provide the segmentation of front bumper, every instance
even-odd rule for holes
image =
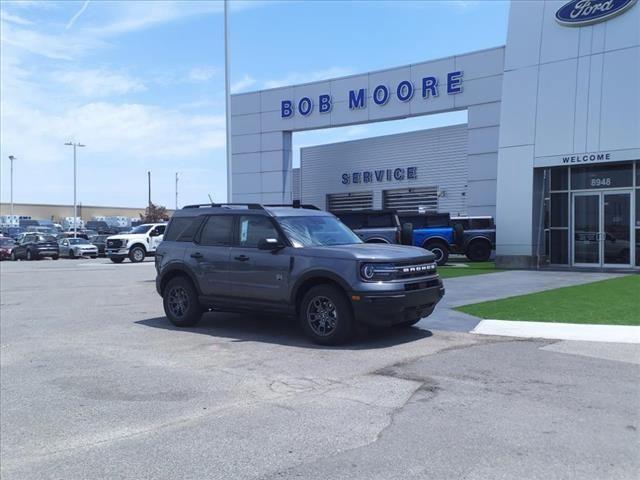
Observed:
[[[122,258],[126,257],[129,253],[129,250],[126,248],[122,248],[112,249],[107,248],[105,251],[106,256],[110,258],[113,257],[118,258]]]
[[[424,282],[424,287],[405,291],[371,292],[363,291],[351,293],[351,301],[356,320],[362,323],[375,326],[390,326],[415,320],[429,315],[444,295],[445,290],[441,280],[439,278]]]

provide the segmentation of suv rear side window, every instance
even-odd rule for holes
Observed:
[[[167,228],[164,238],[165,241],[192,242],[203,217],[173,217]]]
[[[495,228],[494,226],[493,219],[491,218],[477,218],[475,219],[471,219],[471,224],[473,229],[491,229]]]
[[[200,235],[199,244],[207,246],[230,246],[232,242],[233,215],[214,215],[208,217]]]
[[[366,218],[364,214],[360,213],[347,213],[335,212],[334,214],[347,226],[352,230],[365,228],[366,224]]]
[[[383,214],[369,214],[367,221],[367,228],[395,228],[396,224],[393,217],[391,213],[385,213]]]
[[[266,217],[255,215],[257,216],[240,216],[238,224],[239,230],[238,242],[241,247],[257,248],[259,240],[267,238],[279,238],[280,236],[277,230],[270,219]]]

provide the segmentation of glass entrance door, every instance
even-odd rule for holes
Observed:
[[[573,196],[573,264],[577,266],[601,266],[600,243],[600,226],[601,222],[600,205],[600,193],[580,193]]]
[[[602,192],[603,208],[603,230],[602,234],[603,246],[603,253],[604,257],[603,262],[606,266],[631,266],[631,192],[609,193]]]
[[[573,265],[578,266],[605,267],[631,267],[631,191],[614,191],[612,192],[582,192],[573,194]]]

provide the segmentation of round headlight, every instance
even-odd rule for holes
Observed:
[[[364,278],[368,280],[372,279],[375,274],[375,269],[374,265],[370,264],[364,264],[361,269],[363,278]]]

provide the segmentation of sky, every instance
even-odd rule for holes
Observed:
[[[151,171],[153,202],[173,209],[175,201],[175,173],[179,174],[179,204],[226,200],[223,5],[220,1],[0,1],[0,198],[7,203],[10,195],[9,155],[14,155],[14,203],[70,204],[73,200],[73,150],[64,142],[80,142],[87,146],[78,150],[78,202],[87,205],[140,207],[147,203],[147,171]],[[337,77],[419,62],[504,45],[506,37],[508,1],[272,1],[230,1],[230,56],[232,92],[243,92]],[[466,112],[455,113],[294,134],[294,167],[301,147],[466,122]]]

